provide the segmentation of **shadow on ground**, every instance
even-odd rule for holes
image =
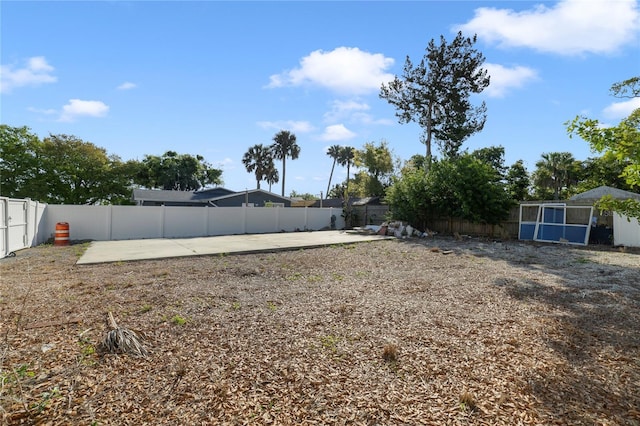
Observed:
[[[539,326],[539,337],[548,350],[533,369],[522,374],[522,390],[534,396],[539,403],[544,417],[556,419],[564,424],[607,424],[640,425],[640,282],[640,250],[623,250],[611,248],[526,243],[518,241],[504,242],[470,238],[462,240],[442,237],[428,240],[403,240],[408,244],[420,244],[453,252],[453,255],[466,255],[507,262],[514,270],[505,267],[505,276],[495,277],[493,284],[503,289],[507,296],[526,304],[535,304],[540,307]],[[610,418],[612,412],[625,413],[614,419]]]

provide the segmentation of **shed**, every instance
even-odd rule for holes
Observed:
[[[614,245],[618,245],[632,247],[640,247],[640,223],[638,219],[625,217],[615,212],[611,213],[613,220],[612,226],[613,230],[613,241]],[[585,201],[594,203],[603,197],[609,195],[616,199],[621,200],[632,199],[640,201],[640,194],[611,187],[605,186],[601,186],[574,196],[569,200],[578,201]]]

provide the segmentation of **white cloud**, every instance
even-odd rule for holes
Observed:
[[[537,72],[530,68],[522,66],[516,66],[508,68],[499,64],[485,63],[484,67],[487,71],[490,77],[490,85],[482,92],[491,97],[504,97],[510,89],[519,88],[533,80],[537,79]]]
[[[359,102],[352,100],[344,101],[336,100],[332,102],[330,111],[326,112],[324,115],[324,120],[327,122],[334,122],[338,121],[343,120],[350,117],[356,113],[362,113],[363,111],[367,111],[371,108],[368,104]]]
[[[274,88],[287,86],[316,85],[327,88],[338,93],[361,94],[378,91],[382,83],[386,83],[392,80],[394,76],[384,72],[394,64],[394,59],[386,57],[382,54],[372,54],[356,48],[344,47],[339,47],[331,51],[327,52],[320,50],[314,51],[300,60],[300,67],[270,77],[269,88]]]
[[[232,158],[226,157],[221,161],[217,162],[217,167],[222,169],[226,171],[229,171],[235,169],[235,162],[231,159]]]
[[[58,111],[54,109],[40,109],[32,107],[28,107],[27,109],[28,111],[40,114],[49,115],[53,115],[58,113]]]
[[[26,86],[36,86],[41,84],[57,82],[57,77],[50,74],[54,71],[54,68],[48,64],[44,56],[34,57],[28,59],[25,67],[21,68],[16,68],[12,65],[0,65],[0,93],[9,93],[15,88]]]
[[[261,121],[256,124],[262,128],[267,129],[284,130],[288,130],[294,133],[307,133],[313,131],[314,127],[310,123],[306,121],[295,121],[290,120],[286,121]]]
[[[478,37],[505,47],[524,47],[546,52],[568,55],[587,53],[609,53],[615,51],[625,44],[637,40],[640,28],[640,14],[636,0],[563,0],[550,7],[540,4],[531,9],[519,12],[513,10],[484,7],[476,9],[474,18],[467,23],[455,28],[467,33],[477,33]]]
[[[351,123],[355,123],[367,125],[390,125],[394,124],[394,121],[389,119],[375,119],[372,115],[367,112],[370,108],[369,104],[353,100],[348,100],[344,101],[340,100],[336,100],[331,103],[331,109],[324,114],[323,118],[326,123],[334,123],[347,121]]]
[[[116,88],[119,90],[130,90],[135,88],[138,86],[134,83],[129,82],[125,82],[123,83]]]
[[[77,99],[71,99],[68,104],[63,106],[63,110],[58,121],[73,121],[78,117],[82,116],[99,117],[105,116],[109,110],[109,106],[100,101],[88,101]]]
[[[320,137],[321,140],[326,141],[337,141],[348,140],[353,138],[357,135],[355,133],[349,130],[342,124],[339,124],[326,127],[323,133]]]
[[[608,119],[622,119],[627,117],[636,109],[640,108],[640,98],[633,98],[626,101],[619,102],[613,103],[605,108],[603,112],[604,117]]]

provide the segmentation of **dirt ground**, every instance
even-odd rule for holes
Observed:
[[[640,253],[636,251],[437,237],[425,240],[393,240],[274,253],[188,258],[82,266],[74,265],[87,244],[67,247],[42,246],[18,252],[16,257],[0,260],[0,419],[4,424],[161,425],[529,425],[640,425]],[[139,332],[149,353],[148,357],[105,353],[101,345],[111,327],[106,320],[110,311],[122,329]]]

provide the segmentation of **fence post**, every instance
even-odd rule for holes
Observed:
[[[247,212],[248,206],[246,202],[243,208],[243,228],[242,233],[245,234],[247,233],[247,217],[248,213]]]
[[[110,242],[113,238],[113,206],[114,205],[110,204],[108,209],[107,212],[106,224],[108,229],[107,228],[108,239]]]
[[[160,225],[161,229],[160,230],[160,234],[161,238],[165,238],[165,226],[166,214],[165,216],[166,206],[164,205],[162,205],[161,214],[161,218]]]
[[[208,213],[209,207],[208,205],[204,207],[205,212],[203,213],[204,221],[205,221],[204,226],[205,236],[207,236],[209,235],[208,218]]]

